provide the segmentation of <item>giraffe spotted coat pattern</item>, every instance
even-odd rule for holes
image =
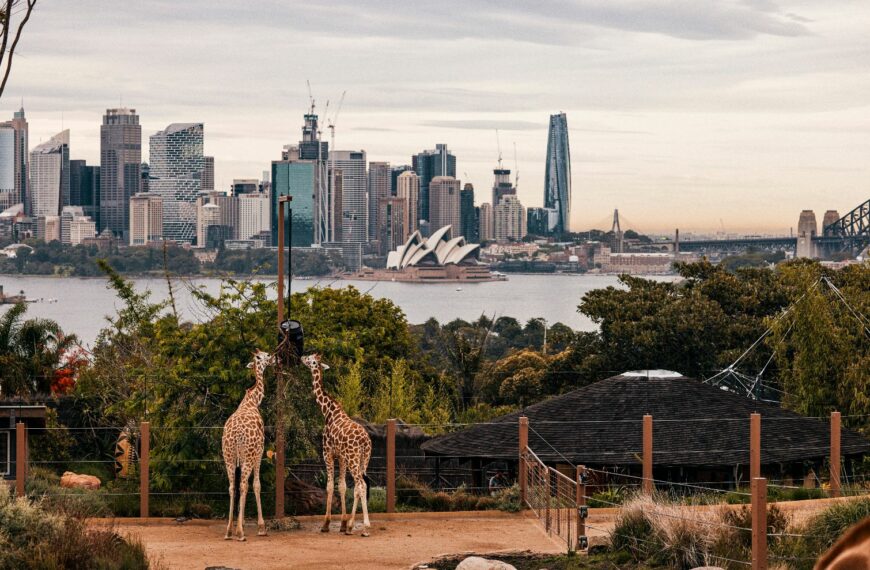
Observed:
[[[264,449],[264,426],[259,407],[264,396],[264,386],[263,375],[266,367],[274,363],[274,356],[257,349],[248,368],[253,368],[256,380],[254,386],[248,389],[238,408],[225,423],[222,440],[222,449],[225,466],[229,480],[229,518],[225,536],[227,540],[232,538],[232,526],[236,485],[239,485],[239,501],[236,537],[239,541],[246,541],[243,526],[245,505],[249,478],[253,472],[253,488],[256,502],[258,519],[258,535],[262,536],[266,535],[265,524],[262,513],[261,498],[260,467]],[[239,474],[238,482],[236,478],[237,470]]]
[[[329,532],[334,486],[334,462],[338,460],[339,474],[338,482],[342,515],[340,531],[352,535],[358,501],[362,504],[363,526],[362,536],[368,536],[369,521],[367,505],[365,474],[371,454],[372,444],[368,434],[362,426],[355,422],[345,413],[340,404],[323,391],[322,372],[328,368],[316,353],[303,357],[302,362],[311,370],[314,395],[325,419],[323,438],[323,452],[327,476],[327,490],[326,513],[321,532]],[[354,481],[353,502],[349,521],[346,518],[345,506],[346,482],[346,473],[349,469]]]

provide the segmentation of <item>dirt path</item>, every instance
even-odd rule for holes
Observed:
[[[118,528],[121,532],[139,536],[145,544],[149,554],[174,569],[203,569],[209,566],[224,566],[246,570],[291,569],[406,569],[441,555],[469,552],[488,552],[530,550],[538,552],[562,552],[563,548],[547,537],[536,520],[522,514],[486,513],[426,513],[420,514],[392,515],[388,520],[384,515],[373,515],[371,537],[338,535],[338,524],[334,522],[332,533],[321,533],[319,520],[303,519],[301,530],[276,533],[266,537],[257,537],[255,525],[246,525],[248,540],[244,543],[222,540],[226,524],[215,521],[193,521],[180,525],[173,522],[119,523]]]

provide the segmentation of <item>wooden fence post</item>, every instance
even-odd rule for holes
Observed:
[[[25,487],[27,460],[27,442],[26,427],[24,423],[19,421],[16,425],[16,495],[19,497],[24,497],[26,492]]]
[[[841,412],[831,412],[830,427],[831,431],[830,438],[830,495],[833,497],[841,497],[841,453],[840,449],[841,427]]]
[[[586,504],[585,466],[579,465],[576,469],[576,496],[575,500],[576,504],[577,528],[577,542],[576,549],[581,551],[583,539],[585,538],[585,519],[582,515],[582,511]]]
[[[149,473],[150,451],[150,423],[144,420],[140,425],[140,518],[149,518]]]
[[[519,419],[519,443],[518,447],[519,457],[519,480],[521,507],[525,508],[527,496],[527,469],[525,459],[525,454],[528,443],[528,418],[522,415]]]
[[[752,570],[766,570],[768,566],[767,537],[767,509],[766,505],[767,493],[767,482],[766,478],[754,478],[751,483],[752,493],[752,510],[751,514],[752,520]]]
[[[396,419],[388,419],[386,426],[386,513],[395,513],[396,491],[396,472],[395,449],[396,425]]]
[[[542,477],[544,480],[544,496],[546,501],[545,516],[545,530],[549,533],[551,529],[551,474],[549,470],[546,466],[541,466]]]
[[[757,478],[761,477],[761,415],[757,413],[752,413],[750,419],[750,481],[752,482]]]
[[[643,416],[643,449],[642,453],[643,469],[643,494],[652,494],[654,488],[653,477],[653,416],[648,414]]]

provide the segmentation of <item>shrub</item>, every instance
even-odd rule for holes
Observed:
[[[83,521],[64,514],[54,513],[45,508],[41,501],[32,502],[25,498],[12,498],[9,493],[0,492],[0,569],[61,568],[72,570],[125,568],[131,570],[149,569],[149,562],[141,543],[126,540],[110,529],[95,529],[87,527]]]
[[[870,515],[870,498],[860,498],[836,503],[812,517],[798,528],[796,534],[804,535],[792,543],[790,554],[796,558],[807,558],[818,557],[835,543],[837,539],[845,533],[847,529]],[[807,566],[812,568],[812,563]]]
[[[520,491],[518,483],[509,487],[497,490],[494,496],[496,503],[495,508],[508,512],[519,512],[522,507],[520,499]]]
[[[588,502],[588,507],[599,508],[611,508],[623,504],[626,496],[625,488],[621,487],[608,487],[607,489],[594,493]]]
[[[94,517],[104,517],[113,514],[106,501],[106,490],[92,490],[64,488],[60,486],[60,477],[51,471],[41,468],[35,467],[31,471],[26,483],[26,491],[28,496],[40,499],[42,507],[48,511],[61,514],[80,519]]]
[[[610,543],[613,550],[628,553],[635,562],[649,561],[658,552],[662,550],[664,546],[654,532],[653,525],[645,513],[644,508],[650,506],[652,501],[648,502],[641,497],[637,497],[623,505],[618,515],[613,529],[610,534]]]
[[[397,476],[396,481],[396,488],[397,502],[401,502],[409,506],[418,507],[423,507],[425,502],[422,495],[427,492],[431,492],[431,489],[423,482],[413,477],[402,474]]]

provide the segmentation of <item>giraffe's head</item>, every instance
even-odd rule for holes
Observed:
[[[302,357],[302,363],[312,370],[320,369],[321,370],[328,370],[329,366],[322,362],[319,354],[313,353]]]
[[[254,368],[261,373],[267,367],[275,363],[275,356],[258,349],[254,352],[253,360],[247,365],[247,368]]]

